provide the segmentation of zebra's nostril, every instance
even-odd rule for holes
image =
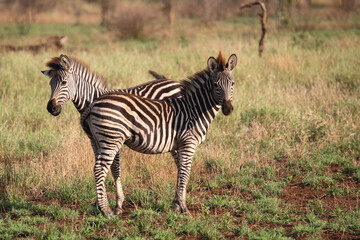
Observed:
[[[56,115],[60,114],[61,110],[61,107],[58,105],[56,105],[56,101],[53,99],[49,101],[47,107],[48,112],[55,116],[58,116]]]
[[[229,115],[233,110],[233,108],[231,100],[229,101],[224,101],[222,107],[222,111],[224,114],[225,115]]]

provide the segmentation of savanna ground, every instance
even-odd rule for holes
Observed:
[[[60,51],[28,52],[8,52],[0,54],[0,110],[0,239],[28,238],[39,239],[107,239],[111,238],[198,239],[238,238],[243,239],[360,239],[360,71],[360,29],[355,27],[296,31],[291,28],[278,27],[269,18],[269,33],[263,57],[258,58],[259,18],[244,16],[202,25],[189,19],[179,21],[173,37],[116,40],[108,31],[96,23],[64,24],[33,24],[26,34],[22,34],[22,27],[15,24],[1,24],[0,33],[3,44],[20,44],[52,34],[65,34],[69,36],[68,47]],[[204,68],[208,57],[217,55],[220,48],[226,57],[233,53],[238,55],[238,65],[232,74],[236,82],[234,92],[234,111],[228,118],[219,113],[209,131],[207,139],[196,151],[188,190],[187,201],[192,217],[185,217],[168,209],[175,193],[176,168],[170,155],[142,155],[124,147],[121,155],[122,181],[125,194],[124,213],[118,217],[107,219],[92,205],[96,199],[93,169],[94,158],[88,139],[79,126],[79,114],[69,102],[58,117],[51,116],[45,108],[50,95],[49,79],[40,73],[48,60],[63,53],[83,59],[94,70],[102,74],[111,88],[124,88],[150,80],[147,70],[152,69],[173,79],[180,80]],[[115,192],[112,176],[106,180],[111,206],[115,205]]]

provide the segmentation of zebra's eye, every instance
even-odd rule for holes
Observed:
[[[66,80],[62,81],[61,80],[61,85],[64,86],[68,83],[67,82]]]

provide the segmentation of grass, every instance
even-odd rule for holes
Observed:
[[[68,48],[58,52],[51,51],[34,54],[28,52],[6,53],[0,55],[0,110],[0,239],[28,238],[63,239],[128,239],[149,238],[160,239],[193,238],[210,239],[233,238],[258,239],[299,239],[356,238],[360,235],[359,188],[360,170],[359,166],[360,146],[359,134],[360,106],[360,82],[358,70],[360,51],[360,33],[358,29],[342,30],[318,30],[295,32],[290,30],[270,29],[263,58],[257,57],[257,31],[251,25],[259,23],[246,16],[247,26],[240,18],[207,26],[179,27],[179,36],[167,39],[110,41],[111,37],[100,27],[89,24],[72,25],[68,24],[33,25],[25,36],[19,33],[18,25],[2,25],[0,35],[4,37],[4,43],[19,43],[45,35],[71,33]],[[110,87],[123,88],[150,80],[146,70],[152,69],[178,80],[204,68],[208,57],[216,54],[220,48],[227,57],[234,52],[239,56],[238,66],[235,70],[234,111],[228,118],[219,113],[211,126],[206,141],[196,150],[188,191],[187,201],[192,217],[183,216],[168,209],[175,193],[176,166],[169,155],[142,155],[124,147],[121,157],[122,181],[126,197],[123,215],[110,219],[104,218],[93,205],[96,197],[92,171],[94,158],[89,142],[79,125],[79,116],[72,104],[68,102],[59,117],[54,118],[45,110],[50,94],[49,80],[39,72],[51,57],[66,53],[83,60],[104,76]],[[111,207],[115,206],[115,191],[113,181],[110,176],[106,181]]]

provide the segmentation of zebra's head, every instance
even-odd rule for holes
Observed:
[[[237,57],[234,53],[229,57],[228,61],[225,65],[225,60],[220,51],[218,58],[210,57],[208,60],[208,67],[210,71],[211,75],[211,79],[213,86],[213,94],[216,100],[222,107],[222,111],[224,115],[229,115],[233,111],[232,98],[234,81],[232,75],[232,71],[235,67],[237,63]]]
[[[61,55],[60,57],[56,57],[46,64],[49,67],[53,69],[42,71],[43,74],[51,78],[50,82],[51,90],[51,95],[47,107],[48,112],[55,116],[59,115],[64,104],[74,97],[76,89],[76,83],[74,77],[73,70],[70,59],[65,55]]]

